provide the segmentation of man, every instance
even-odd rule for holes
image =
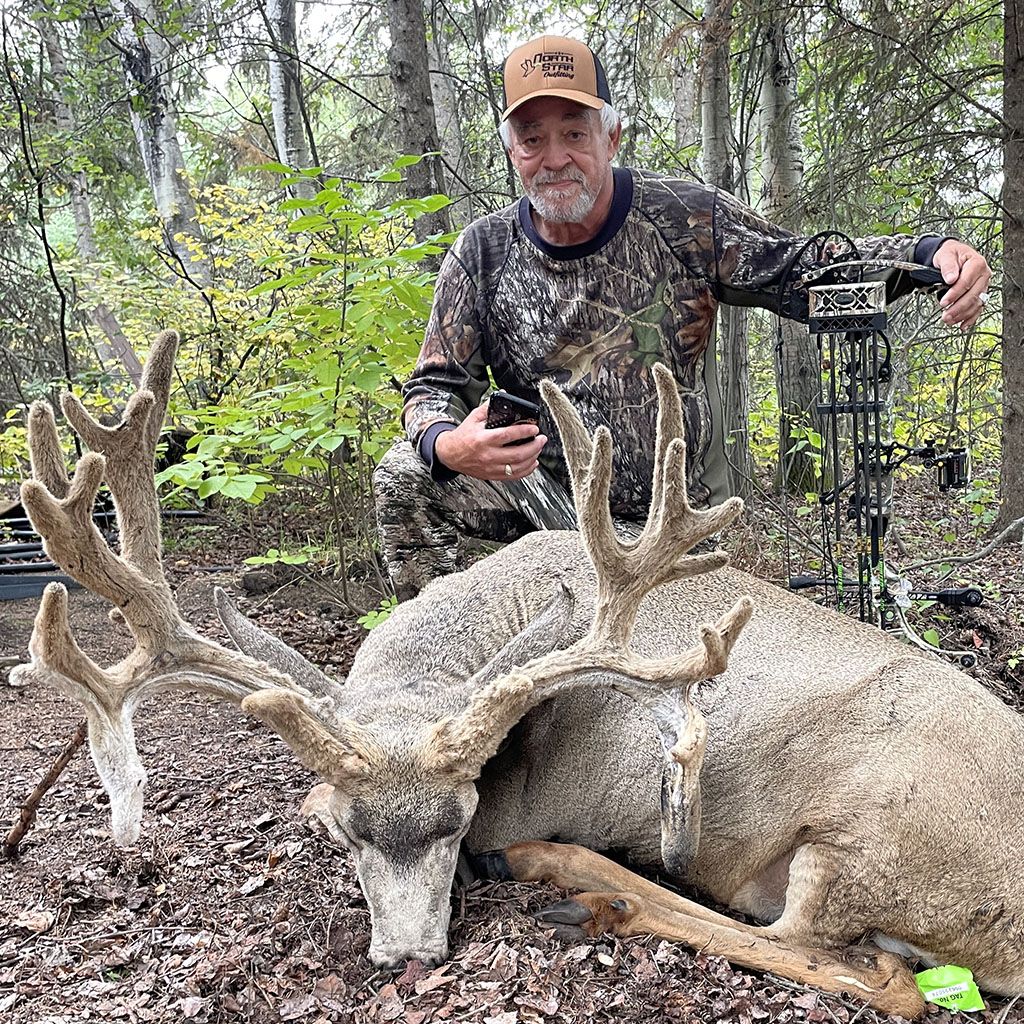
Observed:
[[[806,295],[786,285],[825,254],[808,241],[766,222],[732,196],[693,182],[612,166],[622,133],[602,67],[588,47],[574,40],[545,36],[517,48],[506,61],[501,136],[527,195],[520,202],[471,224],[457,240],[439,272],[430,321],[414,376],[406,386],[403,420],[409,438],[386,454],[375,476],[383,553],[400,599],[412,595],[434,577],[463,567],[466,536],[508,541],[531,529],[575,527],[560,443],[544,410],[539,423],[485,429],[488,370],[499,387],[536,402],[540,378],[551,378],[567,392],[589,429],[607,424],[616,443],[611,509],[625,531],[644,520],[649,503],[656,405],[650,367],[659,360],[669,365],[678,380],[686,422],[689,488],[694,505],[715,504],[728,496],[727,467],[712,337],[718,302],[761,306],[794,318],[806,317]],[[991,273],[982,255],[956,239],[903,237],[856,240],[860,256],[919,261],[939,268],[948,287],[942,301],[944,323],[969,328],[981,314]],[[913,287],[907,273],[892,272],[885,277],[890,301]]]

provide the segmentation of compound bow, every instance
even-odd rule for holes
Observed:
[[[807,305],[809,331],[816,340],[820,364],[817,412],[821,422],[822,447],[818,499],[821,515],[822,557],[819,575],[789,575],[790,588],[821,588],[825,601],[845,610],[855,593],[859,618],[903,635],[919,648],[957,659],[967,667],[977,662],[974,651],[945,651],[918,634],[905,615],[913,601],[932,600],[948,606],[976,606],[982,603],[982,591],[970,586],[917,591],[886,566],[884,541],[892,516],[893,470],[912,458],[935,470],[940,491],[965,487],[969,480],[969,454],[965,445],[940,451],[931,438],[918,446],[906,446],[889,437],[889,403],[884,387],[892,378],[891,345],[885,331],[887,324],[885,283],[864,279],[867,270],[894,269],[906,272],[920,289],[938,291],[944,286],[939,270],[908,261],[861,259],[850,239],[840,236],[848,247],[843,259],[818,261],[795,280],[792,291]],[[844,567],[851,531],[856,563],[856,580]],[[826,253],[825,235],[812,240]],[[790,308],[799,306],[791,297]]]

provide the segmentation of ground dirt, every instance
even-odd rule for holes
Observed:
[[[367,957],[370,918],[347,855],[316,825],[300,819],[298,805],[315,780],[268,730],[230,706],[186,694],[149,703],[137,716],[138,745],[150,776],[142,842],[131,850],[116,850],[110,841],[104,796],[84,747],[42,802],[37,825],[22,842],[18,859],[0,863],[0,1021],[16,1024],[61,1024],[80,1021],[245,1022],[309,1021],[501,1024],[550,1020],[732,1022],[876,1022],[884,1019],[859,1005],[730,967],[724,960],[658,940],[565,942],[537,927],[529,913],[565,895],[549,886],[480,883],[454,893],[450,962],[432,971],[413,961],[399,977],[376,973]],[[239,573],[196,572],[193,559],[170,568],[179,603],[200,630],[222,637],[211,611],[210,589],[217,582],[241,598],[240,606],[334,674],[343,676],[363,633],[318,587],[293,587],[252,596],[239,587]],[[0,832],[16,819],[20,805],[73,732],[82,715],[68,699],[42,688],[4,686],[0,678],[0,743],[6,768],[0,779]],[[1013,603],[1004,599],[983,610],[945,621],[942,628],[983,655],[978,674],[1013,703],[1020,695],[1010,653],[1024,644]],[[105,665],[125,651],[125,636],[108,622],[102,601],[80,590],[71,594],[74,630],[83,646]],[[25,655],[36,600],[0,604],[0,655]],[[1024,1022],[1024,1007],[993,999],[976,1020]],[[1020,549],[1001,549],[1002,569],[981,566],[979,572],[1020,578]],[[928,1024],[950,1021],[948,1011],[933,1009]],[[743,558],[756,567],[759,550],[749,546]]]

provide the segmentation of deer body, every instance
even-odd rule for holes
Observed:
[[[369,635],[344,686],[247,620],[218,592],[217,611],[241,654],[204,639],[184,624],[162,573],[153,456],[170,387],[177,336],[165,331],[153,343],[141,385],[117,427],[102,427],[69,395],[63,411],[91,448],[68,478],[51,409],[36,402],[28,420],[34,479],[22,485],[23,502],[50,555],[78,581],[109,600],[134,634],[136,651],[109,669],[92,662],[70,634],[65,588],[52,583],[44,594],[21,679],[56,686],[84,704],[93,756],[111,803],[114,840],[126,846],[139,838],[145,773],[134,745],[131,714],[145,697],[176,686],[213,692],[263,719],[323,781],[308,802],[351,850],[371,915],[370,959],[387,968],[413,958],[436,964],[446,956],[451,889],[461,842],[514,876],[588,891],[546,913],[547,919],[625,935],[653,932],[836,992],[854,992],[880,1009],[915,1017],[924,1003],[903,961],[874,947],[834,950],[868,932],[889,948],[971,967],[981,984],[1000,993],[1024,992],[1024,876],[1018,860],[1024,845],[1024,727],[1020,719],[959,670],[912,654],[892,638],[724,566],[725,553],[688,554],[699,540],[723,529],[741,510],[737,498],[701,513],[686,500],[682,413],[675,382],[664,366],[653,368],[660,408],[649,524],[635,541],[618,540],[608,510],[612,439],[603,428],[591,439],[565,397],[547,381],[541,390],[557,421],[573,484],[582,533],[543,533],[524,538],[461,574],[437,581]],[[660,866],[712,898],[770,923],[745,926],[667,891],[591,851],[618,850],[640,865]],[[121,533],[121,553],[110,550],[91,521],[95,493],[105,478],[115,498]]]
[[[1024,847],[1024,722],[959,669],[917,654],[891,637],[735,570],[728,568],[661,588],[641,605],[632,643],[637,652],[656,657],[676,648],[703,618],[729,608],[742,593],[752,595],[759,608],[730,657],[729,668],[694,698],[710,727],[701,777],[702,822],[697,853],[679,879],[718,902],[772,924],[764,931],[811,948],[844,946],[868,934],[886,949],[922,955],[928,962],[970,965],[983,988],[1006,994],[1024,991],[1024,889],[1018,854]],[[474,854],[525,840],[554,840],[625,853],[634,863],[661,870],[659,782],[661,738],[644,709],[623,695],[599,689],[574,692],[536,707],[512,731],[503,747],[485,764],[476,785],[480,800],[466,838]],[[349,677],[355,707],[362,707],[363,679],[389,675],[395,692],[420,691],[429,649],[439,665],[433,678],[465,679],[511,640],[567,580],[577,593],[579,619],[592,615],[594,572],[576,534],[548,533],[528,536],[460,575],[444,578],[368,637]],[[409,634],[430,639],[405,673],[402,669]],[[401,817],[389,806],[380,817]]]
[[[664,656],[746,593],[758,608],[732,653],[727,670],[694,698],[709,725],[701,779],[702,821],[698,851],[681,880],[715,900],[769,923],[789,914],[782,930],[807,945],[837,946],[878,931],[891,949],[915,949],[934,962],[973,965],[981,985],[1006,993],[1024,990],[1024,877],[1019,860],[1024,834],[1024,721],[957,668],[920,655],[878,630],[824,609],[737,570],[727,568],[660,588],[641,604],[631,645],[646,657]],[[627,697],[604,690],[582,690],[550,701],[529,712],[483,769],[477,787],[480,802],[466,839],[474,854],[532,839],[577,843],[590,849],[623,851],[636,864],[662,869],[659,836],[660,739],[648,713]],[[566,581],[578,596],[577,631],[592,614],[595,574],[577,533],[540,533],[527,536],[463,573],[439,581],[367,637],[348,680],[355,707],[361,707],[364,679],[388,679],[393,694],[422,687],[425,665],[433,679],[465,680],[519,633]],[[424,647],[409,652],[408,637],[421,637]]]

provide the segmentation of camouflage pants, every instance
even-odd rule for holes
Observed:
[[[461,476],[451,481],[434,481],[421,457],[407,440],[397,442],[384,456],[374,474],[377,517],[382,553],[398,598],[403,601],[419,592],[430,580],[465,568],[468,562],[467,542],[469,538],[504,543],[539,529],[578,529],[573,501],[564,485],[541,467],[524,480],[487,481]]]

